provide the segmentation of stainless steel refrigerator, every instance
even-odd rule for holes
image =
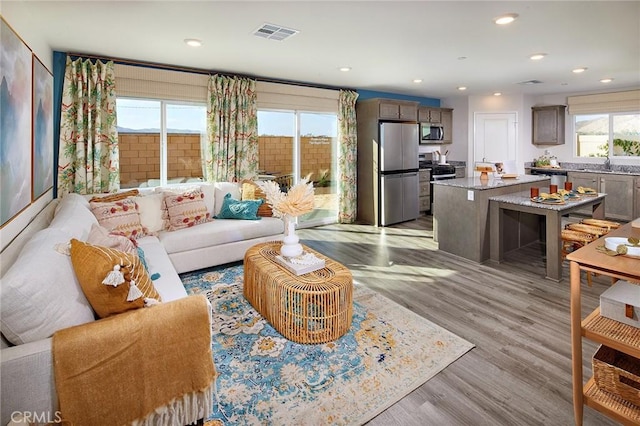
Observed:
[[[379,141],[379,157],[380,203],[380,224],[383,226],[419,218],[419,187],[418,164],[418,124],[385,122],[380,124]]]

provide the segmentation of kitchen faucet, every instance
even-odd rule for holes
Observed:
[[[610,171],[611,169],[611,165],[609,156],[607,156],[604,162],[604,164],[605,170]]]

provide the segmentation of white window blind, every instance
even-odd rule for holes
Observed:
[[[202,102],[206,102],[209,75],[190,72],[160,69],[131,65],[115,64],[116,86],[116,96],[172,100]]]
[[[339,90],[334,90],[317,88],[270,82],[265,82],[259,81],[256,83],[257,103],[258,108],[267,109],[296,110],[326,112],[336,112],[338,109],[338,102]]]
[[[573,115],[580,114],[608,113],[631,112],[636,112],[640,111],[640,90],[627,91],[588,95],[574,96],[568,97],[568,113]]]

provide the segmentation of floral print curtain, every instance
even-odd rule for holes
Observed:
[[[352,223],[356,220],[357,206],[357,133],[356,111],[355,106],[358,95],[355,91],[341,90],[339,94],[338,107],[338,122],[339,126],[338,157],[339,196],[338,219],[339,223]]]
[[[118,191],[120,186],[118,136],[116,124],[116,101],[114,65],[113,61],[106,62],[78,59],[73,61],[67,56],[62,95],[58,173],[58,185],[57,192],[59,197],[71,192],[86,194]]]
[[[209,80],[208,91],[207,120],[207,146],[204,151],[205,167],[205,176],[207,181],[220,182],[226,181],[231,182],[257,178],[258,162],[257,99],[255,87],[256,81],[250,79],[216,75],[212,75]]]

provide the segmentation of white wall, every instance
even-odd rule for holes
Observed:
[[[24,13],[14,14],[11,6],[12,2],[2,2],[2,7],[1,11],[4,19],[46,67],[52,72],[53,60],[53,51],[46,41],[36,34],[31,34],[21,31],[21,23],[25,23],[28,18]],[[4,249],[13,239],[53,198],[53,190],[50,190],[8,222],[0,231],[0,250]],[[35,9],[31,13],[38,13]]]
[[[531,143],[532,133],[532,118],[531,107],[547,105],[567,105],[567,97],[572,96],[608,92],[603,90],[598,92],[588,92],[535,96],[529,95],[477,96],[444,98],[440,103],[444,107],[454,108],[453,119],[453,143],[450,147],[449,159],[467,161],[467,175],[472,176],[474,133],[474,113],[501,112],[516,112],[518,125],[517,138],[517,163],[520,173],[524,173],[524,162],[530,162],[544,154],[545,150],[557,157],[560,162],[572,162],[602,164],[603,160],[595,158],[575,158],[573,117],[567,114],[565,118],[565,144],[557,146],[536,146]],[[638,164],[638,160],[624,160],[611,158],[612,164]],[[618,91],[637,89],[638,88],[619,89]]]
[[[530,140],[530,119],[523,119],[526,108],[531,109],[528,105],[530,101],[523,96],[489,96],[454,97],[443,99],[440,104],[454,109],[454,127],[453,134],[454,140],[451,157],[455,160],[462,160],[467,162],[467,176],[473,176],[474,119],[475,113],[486,113],[503,112],[516,113],[517,127],[516,140],[516,162],[519,168],[519,174],[524,172],[524,161],[530,161],[525,159],[524,155],[529,153],[524,152],[523,141]]]

